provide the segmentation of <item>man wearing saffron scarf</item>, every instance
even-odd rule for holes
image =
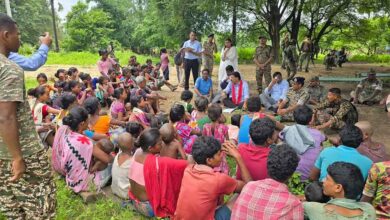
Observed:
[[[237,108],[235,107],[241,108],[244,106],[246,101],[249,97],[249,90],[248,83],[245,81],[241,79],[241,77],[240,73],[236,71],[237,72],[233,72],[230,76],[230,81],[228,85],[223,91],[222,97],[223,97],[222,101],[225,107],[230,108]]]

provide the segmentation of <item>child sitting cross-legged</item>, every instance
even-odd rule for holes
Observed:
[[[186,155],[183,149],[182,145],[176,138],[176,132],[172,124],[168,123],[165,123],[159,130],[162,137],[162,141],[163,141],[160,153],[160,156],[170,157],[176,159],[177,159],[179,154],[182,159],[186,159]]]
[[[191,154],[192,146],[197,136],[201,134],[198,130],[194,129],[192,129],[189,125],[185,123],[185,111],[184,106],[179,104],[176,104],[171,108],[169,116],[171,121],[176,130],[178,135],[179,141],[183,144],[184,150],[187,154]]]
[[[218,203],[221,196],[230,194],[241,191],[245,184],[252,180],[243,161],[234,144],[228,142],[223,145],[221,150],[221,145],[218,140],[211,137],[202,136],[197,139],[194,144],[192,150],[192,156],[197,164],[188,166],[185,170],[183,178],[174,219],[204,219],[208,220],[213,219],[230,219],[231,208],[233,204],[233,199],[224,205]],[[243,175],[243,181],[236,180],[227,175],[222,173],[214,172],[212,168],[220,166],[222,151],[224,151],[235,159]],[[218,207],[219,204],[223,206]]]
[[[208,136],[213,137],[218,140],[222,145],[224,142],[229,140],[228,129],[228,128],[225,124],[221,123],[220,122],[223,117],[222,113],[222,109],[220,105],[216,104],[212,104],[209,108],[208,112],[208,116],[212,122],[204,125],[202,133],[203,136]],[[222,160],[220,166],[219,166],[214,169],[215,171],[220,172],[227,174],[229,173],[229,168],[226,160],[226,156],[223,152],[222,156]]]
[[[130,133],[124,133],[120,134],[118,140],[118,144],[120,151],[114,159],[112,170],[112,181],[111,188],[113,193],[122,199],[128,199],[128,192],[130,187],[130,183],[128,179],[128,175],[130,166],[130,162],[132,157],[132,153],[134,140]]]
[[[146,103],[142,96],[138,95],[133,95],[135,96],[131,96],[130,101],[132,109],[132,113],[130,116],[130,121],[135,121],[139,123],[144,129],[148,128],[150,126],[150,122],[147,117],[146,113],[142,110],[146,105]]]
[[[190,127],[198,129],[201,131],[202,131],[203,127],[206,123],[210,123],[211,121],[208,115],[207,111],[209,103],[208,99],[204,97],[197,97],[195,101],[195,107],[196,109],[192,111],[190,125],[194,125]]]

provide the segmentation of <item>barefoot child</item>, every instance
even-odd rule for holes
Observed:
[[[113,193],[122,199],[128,200],[128,192],[130,187],[130,183],[128,179],[128,175],[130,166],[130,162],[132,157],[132,152],[134,140],[130,133],[122,133],[118,139],[118,143],[120,151],[116,156],[113,163],[112,172],[112,181],[111,188]]]
[[[176,132],[172,124],[168,123],[165,123],[159,130],[162,137],[163,144],[160,152],[160,156],[170,157],[176,159],[178,158],[178,153],[182,159],[186,159],[186,155],[183,149],[182,145],[175,137]]]

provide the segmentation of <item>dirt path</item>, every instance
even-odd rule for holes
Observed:
[[[368,120],[371,122],[375,129],[374,139],[381,142],[385,143],[388,152],[390,153],[390,139],[386,138],[390,135],[390,120],[387,116],[382,107],[376,106],[377,107],[357,106],[361,120]],[[323,65],[316,64],[316,67],[310,66],[310,73],[299,72],[296,76],[304,76],[307,80],[314,75],[327,76],[353,76],[357,73],[367,71],[371,68],[375,68],[379,72],[390,72],[390,66],[381,66],[369,64],[358,64],[346,63],[343,68],[337,68],[331,71],[326,71]],[[255,65],[240,65],[239,69],[242,74],[244,79],[249,82],[250,91],[252,95],[256,95],[255,69]],[[161,105],[162,109],[168,112],[172,104],[176,101],[180,100],[180,94],[182,90],[180,87],[175,93],[170,92],[168,88],[163,87],[161,93],[169,99]],[[54,76],[55,71],[59,68],[63,68],[67,69],[72,66],[66,65],[47,65],[34,72],[26,72],[26,77],[34,77],[41,72],[45,73],[49,76]],[[344,95],[345,96],[356,87],[356,83],[333,83],[331,84],[324,84],[327,88],[336,87],[341,88]],[[92,65],[93,66],[76,66],[80,71],[89,73],[93,76],[99,76],[96,66]],[[175,68],[170,67],[170,73],[171,83],[177,84],[177,81]],[[214,75],[213,73],[214,88],[216,88],[218,66],[214,66]],[[278,65],[272,65],[272,71],[281,71],[285,77],[286,75],[286,71],[281,69]],[[390,94],[390,88],[385,88],[384,94]],[[193,81],[191,76],[190,86],[193,86]]]

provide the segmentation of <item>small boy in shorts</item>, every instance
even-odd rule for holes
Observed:
[[[172,124],[168,123],[165,123],[159,130],[163,141],[160,153],[160,156],[170,157],[176,159],[177,159],[179,154],[182,159],[186,159],[187,158],[182,145],[176,138],[175,136],[176,132]]]

